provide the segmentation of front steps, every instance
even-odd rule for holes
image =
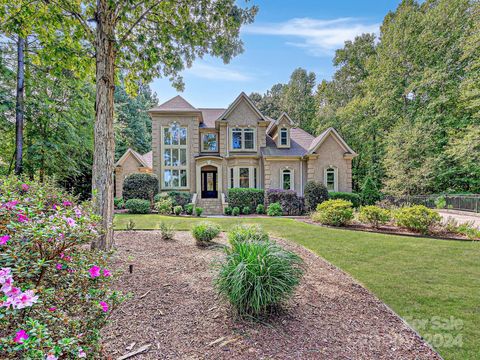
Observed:
[[[196,207],[199,207],[203,208],[203,215],[221,215],[223,214],[223,210],[222,206],[221,199],[205,199],[199,198],[196,203]]]

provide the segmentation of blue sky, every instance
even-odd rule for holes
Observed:
[[[242,90],[248,94],[253,91],[263,93],[275,83],[286,83],[294,68],[301,67],[316,73],[317,83],[324,79],[330,79],[334,71],[332,60],[335,49],[342,47],[345,40],[353,39],[356,35],[366,32],[378,33],[380,24],[388,11],[393,10],[398,6],[400,0],[336,0],[330,1],[316,0],[254,0],[250,2],[259,6],[259,12],[254,23],[243,28],[241,34],[245,51],[226,65],[220,60],[209,57],[196,60],[193,67],[184,71],[185,92],[179,93],[196,107],[227,107]],[[167,79],[157,79],[150,85],[157,94],[161,103],[176,95],[177,91],[172,87]],[[239,0],[238,4],[243,4],[243,0]]]

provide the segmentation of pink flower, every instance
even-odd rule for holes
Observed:
[[[99,267],[95,265],[93,266],[89,269],[90,275],[92,278],[99,277],[100,275],[100,267]]]
[[[67,224],[71,227],[74,227],[76,224],[75,220],[71,218],[67,218],[66,220]]]
[[[78,358],[86,358],[86,354],[84,350],[81,348],[79,348],[78,351]]]
[[[103,272],[103,276],[106,277],[110,277],[111,275],[110,271],[108,269],[104,269]]]
[[[102,301],[99,303],[102,308],[103,313],[104,312],[107,312],[108,310],[108,304],[105,302]]]
[[[29,186],[28,185],[24,183],[24,184],[21,185],[22,190],[26,192],[27,191],[29,190]]]
[[[28,290],[16,297],[14,305],[17,309],[20,309],[31,306],[38,301],[38,296],[34,296],[34,292],[32,290]]]
[[[55,204],[53,204],[52,207],[53,210],[57,210],[57,205]]]
[[[63,267],[63,265],[59,263],[56,264],[56,269],[59,270],[61,270]]]
[[[55,307],[51,307],[47,309],[49,310],[48,311],[52,312],[56,311],[57,308]]]
[[[0,281],[2,284],[2,288],[1,286],[0,290],[6,294],[11,292],[15,289],[18,289],[12,287],[13,283],[13,278],[10,276],[3,278],[2,280],[0,277]]]
[[[9,268],[1,268],[0,271],[0,284],[2,284],[6,281],[4,280],[11,278],[11,269]]]
[[[7,208],[7,210],[11,210],[20,202],[16,200],[12,201],[10,201],[6,203],[3,205],[1,206]]]
[[[23,343],[24,341],[24,340],[28,339],[29,335],[22,329],[17,332],[15,337],[14,337],[13,341],[17,343]]]
[[[2,291],[8,296],[14,298],[22,294],[20,288],[15,287],[11,287],[10,290],[6,291],[3,290],[3,286],[2,288]],[[12,282],[13,284],[13,281]],[[4,285],[5,287],[5,284]]]
[[[65,201],[63,201],[63,206],[66,207],[74,205],[69,201],[67,200]]]
[[[50,353],[49,353],[46,358],[46,360],[58,360],[58,358],[54,355]]]
[[[8,244],[6,243],[10,240],[10,236],[8,235],[2,235],[4,236],[0,236],[0,245],[3,245]]]
[[[78,217],[81,217],[82,213],[80,209],[76,208],[75,207],[74,213],[75,211],[75,215]]]
[[[28,217],[23,214],[19,213],[17,216],[17,221],[21,223],[27,222],[29,221]]]

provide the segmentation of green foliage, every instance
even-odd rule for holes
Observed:
[[[160,222],[159,226],[160,236],[161,234],[161,239],[166,241],[169,240],[173,240],[174,238],[174,227],[164,222]]]
[[[188,204],[184,206],[185,210],[185,211],[187,215],[192,215],[193,213],[194,205],[192,204]]]
[[[102,358],[99,331],[107,322],[109,316],[123,298],[119,293],[110,290],[112,277],[107,267],[109,257],[107,253],[90,250],[89,244],[99,236],[101,219],[94,215],[91,202],[78,203],[76,198],[59,189],[49,181],[43,184],[33,181],[24,181],[12,177],[0,179],[0,231],[3,240],[9,239],[1,245],[0,265],[3,288],[1,296],[3,304],[0,320],[1,359],[46,359],[48,352],[60,358],[76,359],[82,350],[91,358]],[[12,287],[21,293],[24,300],[28,300],[23,308],[15,305],[21,296],[8,291],[7,281],[12,280]],[[24,330],[28,338],[22,343],[14,343],[15,333]],[[101,301],[105,307],[103,311]]]
[[[141,199],[148,200],[153,203],[154,196],[158,193],[158,186],[159,188],[158,179],[154,176],[149,174],[143,173],[135,173],[126,177],[123,184],[123,196],[125,200],[134,199]]]
[[[360,195],[356,193],[340,192],[329,192],[329,199],[341,199],[346,200],[351,202],[354,208],[359,208],[362,203]]]
[[[225,206],[224,213],[225,215],[230,216],[232,213],[232,207],[228,206],[226,208]]]
[[[136,224],[132,219],[128,219],[130,220],[126,223],[125,228],[126,231],[131,231],[135,229]]]
[[[156,211],[160,214],[164,215],[168,215],[172,213],[173,207],[173,203],[171,199],[172,198],[166,197],[156,202],[154,206]]]
[[[267,315],[269,311],[285,302],[293,293],[300,281],[304,271],[302,259],[295,254],[284,249],[277,244],[266,241],[240,241],[235,243],[234,247],[226,250],[226,259],[218,266],[219,270],[215,280],[216,288],[220,295],[226,299],[240,316],[248,316],[259,317]]]
[[[442,209],[446,208],[447,204],[446,199],[444,195],[440,195],[442,196],[438,196],[434,201],[435,203],[435,207],[438,209]]]
[[[193,226],[193,227],[191,232],[197,243],[197,245],[201,246],[206,245],[211,242],[214,238],[218,236],[220,232],[220,227],[216,224],[208,221],[204,221]]]
[[[329,199],[329,194],[327,189],[322,183],[314,181],[308,181],[305,186],[304,192],[305,202],[305,206],[307,211],[313,211],[316,209],[317,205]]]
[[[248,188],[229,188],[228,191],[228,200],[229,206],[234,207],[238,207],[241,209],[248,206],[251,209],[255,209],[258,204],[264,204],[264,190],[260,189]]]
[[[282,216],[283,214],[283,210],[281,205],[277,202],[278,203],[272,203],[269,205],[268,206],[267,211],[267,215],[270,216]]]
[[[404,227],[410,230],[419,232],[423,234],[427,234],[431,226],[436,224],[440,222],[441,216],[437,212],[426,207],[422,205],[414,205],[416,206],[404,207],[400,208],[394,212],[394,217],[396,222],[398,226]]]
[[[114,207],[117,209],[123,209],[125,207],[125,203],[123,198],[114,198]]]
[[[183,210],[182,206],[178,205],[176,206],[174,206],[173,210],[174,214],[178,216],[179,215],[181,214]]]
[[[203,208],[199,207],[195,207],[195,214],[198,218],[199,217],[201,216],[203,212]]]
[[[125,202],[125,207],[128,211],[129,213],[134,214],[146,214],[150,213],[151,207],[150,201],[141,199],[130,199]]]
[[[242,214],[247,215],[249,215],[251,212],[250,207],[246,206],[242,209]]]
[[[456,232],[466,236],[468,238],[472,240],[480,240],[480,230],[479,228],[475,226],[473,222],[467,222],[457,226]]]
[[[241,215],[240,214],[240,208],[238,207],[233,207],[232,211],[232,215],[235,216]]]
[[[360,208],[359,215],[359,220],[364,223],[370,224],[372,227],[377,228],[391,220],[391,213],[389,210],[376,206],[372,205],[368,205]]]
[[[240,242],[255,241],[255,242],[262,241],[268,241],[269,239],[268,232],[264,231],[262,227],[257,224],[242,224],[234,226],[228,233],[227,236],[229,242],[233,247],[236,243]]]
[[[281,205],[282,209],[284,215],[295,216],[299,216],[303,214],[305,209],[304,198],[299,196],[296,191],[292,190],[274,189],[268,189],[266,192],[266,205],[277,202]]]
[[[342,226],[346,225],[349,221],[353,219],[353,213],[352,202],[341,199],[337,199],[335,200],[327,200],[322,203],[317,205],[317,211],[312,214],[312,220],[319,222],[325,225],[338,226]]]
[[[265,214],[265,206],[262,204],[258,204],[256,209],[256,213],[259,214]]]
[[[361,189],[361,193],[360,195],[362,204],[365,205],[372,205],[381,200],[382,196],[380,192],[379,191],[377,186],[371,177],[366,177]]]

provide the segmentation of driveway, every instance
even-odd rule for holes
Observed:
[[[453,210],[437,210],[440,214],[445,220],[449,218],[449,217],[453,218],[460,224],[468,222],[473,222],[476,226],[480,228],[480,214],[476,213],[459,211]]]

